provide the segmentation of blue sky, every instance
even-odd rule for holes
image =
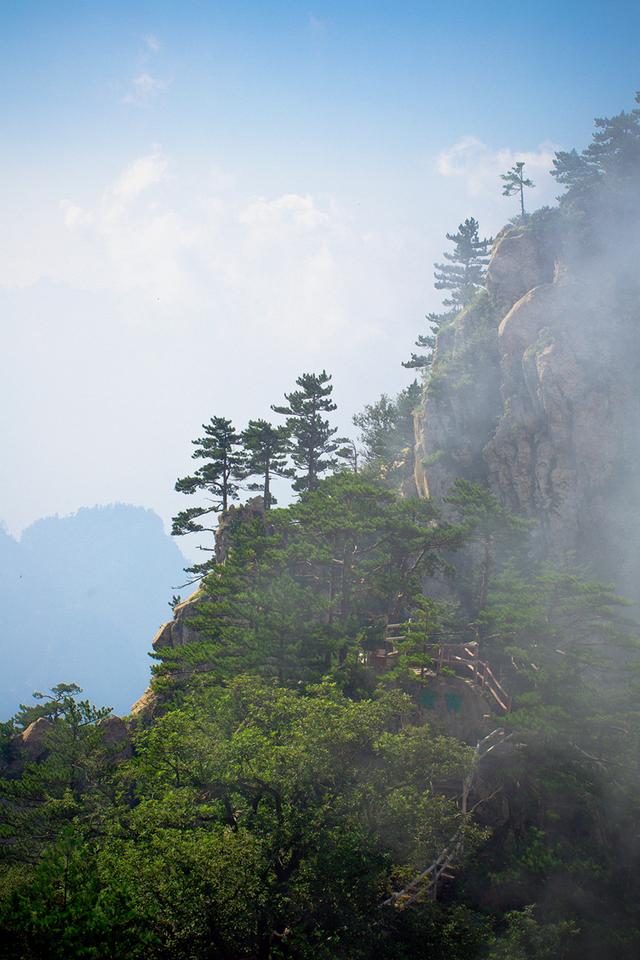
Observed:
[[[4,395],[0,441],[9,453],[0,476],[0,516],[15,533],[38,516],[116,499],[152,506],[166,519],[181,506],[170,488],[188,465],[189,440],[212,414],[262,417],[303,369],[332,369],[344,424],[365,403],[408,382],[399,361],[408,355],[425,311],[438,307],[430,264],[442,254],[444,233],[470,214],[491,234],[514,213],[513,202],[501,197],[498,174],[520,158],[537,183],[531,206],[552,201],[556,187],[546,174],[554,148],[586,145],[594,117],[630,107],[638,77],[640,6],[629,3],[361,3],[49,2],[0,4],[0,112],[3,134],[0,203],[5,235],[0,257],[0,304],[5,348],[0,365]]]

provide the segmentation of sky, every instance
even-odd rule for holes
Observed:
[[[241,428],[249,418],[266,417],[302,371],[332,372],[342,432],[349,431],[352,415],[384,392],[394,394],[412,379],[400,362],[409,356],[426,312],[440,307],[432,269],[448,245],[445,238],[466,216],[478,217],[483,235],[493,235],[517,211],[515,198],[502,198],[499,175],[520,159],[536,185],[529,198],[531,209],[554,201],[558,188],[548,173],[555,150],[588,144],[593,118],[629,109],[639,86],[640,6],[635,3],[512,2],[304,2],[43,2],[0,0],[0,218],[0,323],[3,331],[0,358],[0,519],[15,536],[37,518],[120,501],[153,508],[170,527],[170,517],[189,504],[172,487],[192,467],[190,442],[210,416],[229,416]]]

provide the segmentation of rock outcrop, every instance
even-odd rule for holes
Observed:
[[[14,738],[13,747],[21,762],[36,762],[45,758],[49,751],[47,741],[53,727],[52,721],[44,717],[39,717]]]
[[[152,646],[154,653],[164,648],[181,646],[189,643],[197,639],[196,633],[192,621],[197,614],[197,602],[202,595],[200,589],[188,598],[175,606],[173,619],[163,624],[158,630],[152,640]]]
[[[570,552],[592,561],[598,574],[615,580],[621,589],[636,594],[639,566],[636,544],[640,517],[640,399],[636,380],[640,363],[640,300],[632,295],[609,261],[579,267],[551,258],[549,244],[534,231],[514,230],[503,232],[496,242],[488,271],[486,293],[438,335],[432,372],[416,422],[416,484],[421,494],[442,498],[457,477],[487,482],[503,504],[535,521],[534,541],[540,554],[558,562]]]
[[[173,619],[161,625],[152,640],[152,647],[154,652],[169,648],[174,648],[196,642],[199,636],[193,622],[198,612],[198,602],[203,598],[202,590],[197,590],[188,598],[175,606]],[[157,714],[161,706],[160,700],[151,684],[132,706],[129,714],[132,719],[145,721],[150,719]]]

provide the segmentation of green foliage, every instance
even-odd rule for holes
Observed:
[[[47,848],[68,834],[70,823],[77,823],[77,829],[89,830],[92,818],[97,815],[110,789],[113,753],[104,742],[100,722],[111,713],[107,708],[97,709],[87,701],[78,699],[80,689],[75,685],[61,684],[52,689],[50,696],[36,695],[41,702],[34,708],[23,707],[6,727],[5,738],[10,741],[4,755],[10,769],[17,767],[21,774],[17,779],[9,773],[0,780],[0,795],[4,798],[0,808],[0,863],[35,863]],[[9,739],[11,729],[16,734],[28,728],[34,722],[44,725],[38,763],[22,755],[14,741]]]
[[[479,239],[479,222],[473,218],[468,218],[458,226],[456,234],[446,234],[447,239],[454,244],[453,252],[443,254],[447,264],[435,263],[435,289],[448,291],[448,297],[443,300],[444,305],[458,311],[471,303],[483,285],[486,267],[488,263],[488,251],[494,238]]]
[[[593,136],[592,143],[579,155],[576,150],[556,153],[552,175],[567,189],[562,202],[571,202],[588,196],[603,183],[624,184],[636,176],[640,163],[640,107],[627,112],[623,111],[611,118],[595,118],[596,131]],[[636,96],[636,103],[640,103],[640,92]]]
[[[367,405],[362,412],[353,417],[353,423],[360,429],[365,467],[395,485],[412,472],[413,466],[412,450],[415,440],[414,436],[413,415],[420,399],[420,388],[416,380],[410,386],[403,390],[392,400],[384,393],[377,402]]]
[[[458,312],[456,308],[439,314],[431,312],[425,316],[428,326],[428,332],[424,334],[419,334],[416,340],[415,345],[428,351],[427,353],[417,354],[413,351],[409,360],[402,362],[402,366],[408,369],[421,369],[426,370],[432,366],[437,339],[437,333],[447,324],[453,320]]]
[[[558,707],[572,722],[574,728],[584,731],[594,704],[606,693],[599,686],[599,675],[605,671],[618,687],[622,662],[637,660],[637,646],[633,624],[626,615],[628,605],[610,586],[589,579],[581,571],[545,569],[537,573],[508,566],[494,582],[482,617],[491,646],[509,656],[528,685],[527,706],[527,723],[531,723],[538,704],[544,703],[546,709]],[[602,735],[606,729],[596,709],[593,721]]]
[[[488,858],[494,894],[515,906],[546,899],[546,890],[554,888],[554,902],[546,905],[541,918],[553,923],[575,917],[582,931],[567,947],[570,956],[604,956],[615,939],[617,955],[633,958],[640,942],[640,929],[629,913],[629,904],[637,898],[637,849],[628,842],[640,815],[637,798],[640,781],[638,726],[638,673],[640,658],[636,626],[626,618],[627,605],[606,585],[593,581],[577,569],[533,571],[522,564],[509,567],[496,578],[483,613],[484,648],[494,663],[510,663],[510,683],[516,707],[506,721],[518,742],[517,754],[502,763],[501,779],[515,809],[495,860]]]
[[[524,188],[533,188],[535,185],[532,180],[524,177],[524,169],[525,163],[518,160],[510,170],[500,176],[504,183],[503,192],[503,196],[509,197],[513,195],[518,195],[520,201],[521,215],[523,221],[525,217],[524,192]]]
[[[300,492],[315,489],[322,474],[338,465],[336,455],[345,441],[334,436],[338,432],[322,414],[334,412],[337,406],[331,399],[333,388],[330,375],[323,370],[320,374],[302,374],[295,382],[301,388],[285,395],[287,404],[282,406],[273,405],[272,410],[286,417],[286,427],[291,440],[290,453],[295,466],[299,471],[293,484],[294,489]]]
[[[293,476],[287,465],[289,435],[286,427],[275,427],[263,420],[250,420],[247,427],[240,436],[243,446],[243,474],[245,478],[256,474],[262,478],[260,483],[248,484],[248,490],[261,490],[265,509],[270,509],[276,502],[271,493],[271,480],[272,476],[285,477]]]
[[[506,916],[506,933],[494,940],[492,948],[486,956],[488,960],[562,960],[567,957],[571,939],[577,934],[576,924],[569,920],[551,924],[539,924],[534,917],[533,907],[529,905],[521,911],[511,911]]]
[[[565,228],[572,245],[568,252],[581,260],[588,253],[610,251],[614,255],[618,270],[626,269],[628,287],[635,289],[635,255],[640,197],[638,174],[640,167],[640,106],[628,112],[624,111],[611,118],[596,118],[593,140],[580,154],[575,150],[557,152],[554,160],[552,174],[566,190],[559,200]],[[636,103],[640,103],[640,94],[636,94]]]
[[[202,491],[206,496],[204,505],[189,508],[180,512],[173,518],[172,535],[179,536],[192,533],[215,532],[215,528],[203,526],[201,519],[221,511],[226,511],[230,502],[238,497],[238,481],[242,478],[243,460],[239,450],[240,437],[229,419],[214,417],[207,424],[203,424],[204,436],[191,442],[196,448],[191,457],[204,461],[192,475],[178,479],[175,486],[176,491],[189,495]],[[196,565],[186,569],[197,580],[212,567],[213,559]],[[213,548],[199,547],[213,553]]]
[[[497,366],[497,323],[494,305],[485,290],[480,290],[472,302],[456,316],[446,331],[447,340],[444,344],[442,339],[436,362],[432,363],[425,378],[425,390],[428,397],[443,397],[448,391],[467,392],[476,400],[477,380],[476,373],[478,369],[491,370]],[[464,335],[459,344],[456,334],[464,323]]]
[[[465,626],[455,604],[437,600],[431,597],[417,596],[410,617],[404,625],[402,637],[394,642],[400,653],[399,664],[394,677],[407,676],[415,682],[417,670],[421,680],[425,678],[425,672],[433,666],[434,649],[437,644],[446,643],[458,643],[470,639],[465,633]]]
[[[278,679],[282,683],[318,679],[336,666],[348,671],[353,662],[348,653],[357,649],[359,636],[377,617],[400,616],[420,591],[421,576],[442,566],[441,552],[461,545],[461,528],[438,519],[432,503],[415,499],[400,500],[382,481],[344,472],[321,481],[315,489],[287,509],[270,511],[268,522],[258,519],[241,523],[233,530],[225,563],[215,568],[202,585],[208,600],[199,603],[199,616],[191,621],[199,630],[199,639],[191,644],[159,651],[156,673],[165,686],[182,689],[190,686],[198,675],[205,683],[218,684],[240,672],[249,671]]]
[[[491,582],[496,570],[518,547],[531,524],[502,507],[496,497],[484,485],[458,479],[444,501],[454,508],[463,530],[465,541],[475,547],[473,565],[459,589],[460,598],[470,619],[477,621],[485,607]]]
[[[35,957],[147,960],[276,957],[368,957],[373,947],[393,949],[394,938],[370,921],[379,914],[379,902],[396,882],[429,861],[461,822],[457,807],[444,791],[451,778],[462,778],[469,761],[469,749],[449,739],[432,737],[425,726],[412,726],[413,708],[409,699],[394,691],[374,700],[354,704],[329,683],[293,692],[247,677],[234,679],[227,688],[192,696],[183,708],[169,713],[137,737],[135,756],[119,768],[122,788],[93,819],[90,832],[84,829],[81,810],[26,871],[14,874],[0,891],[0,926],[6,948],[0,955],[20,960]],[[456,942],[454,913],[446,924],[431,929],[431,942]],[[461,935],[467,942],[472,930],[461,914]],[[469,826],[468,841],[472,848],[475,831]]]
[[[472,303],[483,288],[486,270],[489,261],[488,254],[493,238],[480,239],[478,221],[473,218],[467,218],[459,227],[455,234],[446,233],[446,238],[454,244],[453,252],[445,252],[443,255],[447,263],[435,263],[435,289],[448,291],[448,295],[443,301],[443,306],[450,308],[442,314],[429,313],[426,318],[429,327],[427,334],[419,334],[415,344],[430,351],[425,354],[412,354],[409,361],[403,362],[403,366],[410,369],[428,369],[432,364],[437,332],[458,315],[460,311]]]

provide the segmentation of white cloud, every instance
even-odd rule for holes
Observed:
[[[150,154],[133,161],[121,174],[110,189],[111,195],[125,203],[135,199],[143,192],[165,179],[167,167],[167,160],[158,150]]]
[[[11,241],[0,260],[0,301],[7,331],[0,366],[8,406],[19,412],[5,430],[4,448],[11,448],[16,481],[3,498],[5,517],[17,527],[39,515],[98,501],[123,500],[151,504],[167,518],[183,506],[172,491],[176,475],[188,466],[189,440],[204,418],[220,412],[241,425],[254,416],[270,416],[269,403],[278,402],[301,371],[326,368],[334,373],[343,432],[348,432],[351,413],[383,390],[391,392],[407,381],[399,363],[408,352],[425,309],[424,266],[435,258],[423,235],[407,227],[390,226],[373,231],[331,198],[302,190],[252,196],[222,169],[180,165],[157,148],[136,158],[92,195],[73,197],[24,218],[24,198],[17,197],[9,224]],[[46,447],[48,484],[22,489],[17,478],[29,474],[36,436],[39,451]],[[68,464],[82,461],[70,479]]]
[[[123,98],[123,102],[137,106],[147,106],[167,85],[166,81],[160,79],[143,70],[130,80],[129,89]]]
[[[273,200],[257,199],[249,203],[240,215],[240,222],[254,226],[270,228],[279,230],[286,226],[302,228],[306,230],[312,230],[328,222],[329,214],[320,210],[310,195],[285,194]]]
[[[549,202],[557,190],[557,186],[549,174],[555,152],[560,147],[549,142],[542,143],[536,151],[516,151],[510,148],[493,149],[475,136],[465,136],[439,154],[437,161],[437,170],[444,177],[457,178],[461,181],[470,196],[475,197],[489,193],[494,194],[500,186],[500,175],[508,170],[517,161],[525,161],[525,174],[536,182],[536,207],[542,202]]]
[[[147,48],[153,53],[157,53],[161,48],[161,44],[157,36],[153,34],[148,34],[143,37],[143,41]]]
[[[159,148],[132,161],[112,182],[106,185],[92,204],[67,200],[61,205],[66,237],[57,237],[49,254],[30,266],[31,276],[46,276],[81,290],[115,298],[130,326],[187,329],[206,314],[214,328],[234,331],[238,337],[259,343],[268,327],[270,343],[278,343],[283,356],[306,349],[348,352],[353,345],[389,336],[400,321],[411,327],[404,340],[409,342],[424,310],[412,299],[423,284],[416,260],[430,262],[423,237],[395,228],[373,233],[360,227],[352,214],[330,198],[289,191],[275,196],[246,196],[228,174],[214,167],[199,174],[176,169]],[[406,296],[412,301],[411,307],[400,305]],[[409,278],[413,269],[418,282],[412,285]],[[395,349],[404,349],[400,337]]]

